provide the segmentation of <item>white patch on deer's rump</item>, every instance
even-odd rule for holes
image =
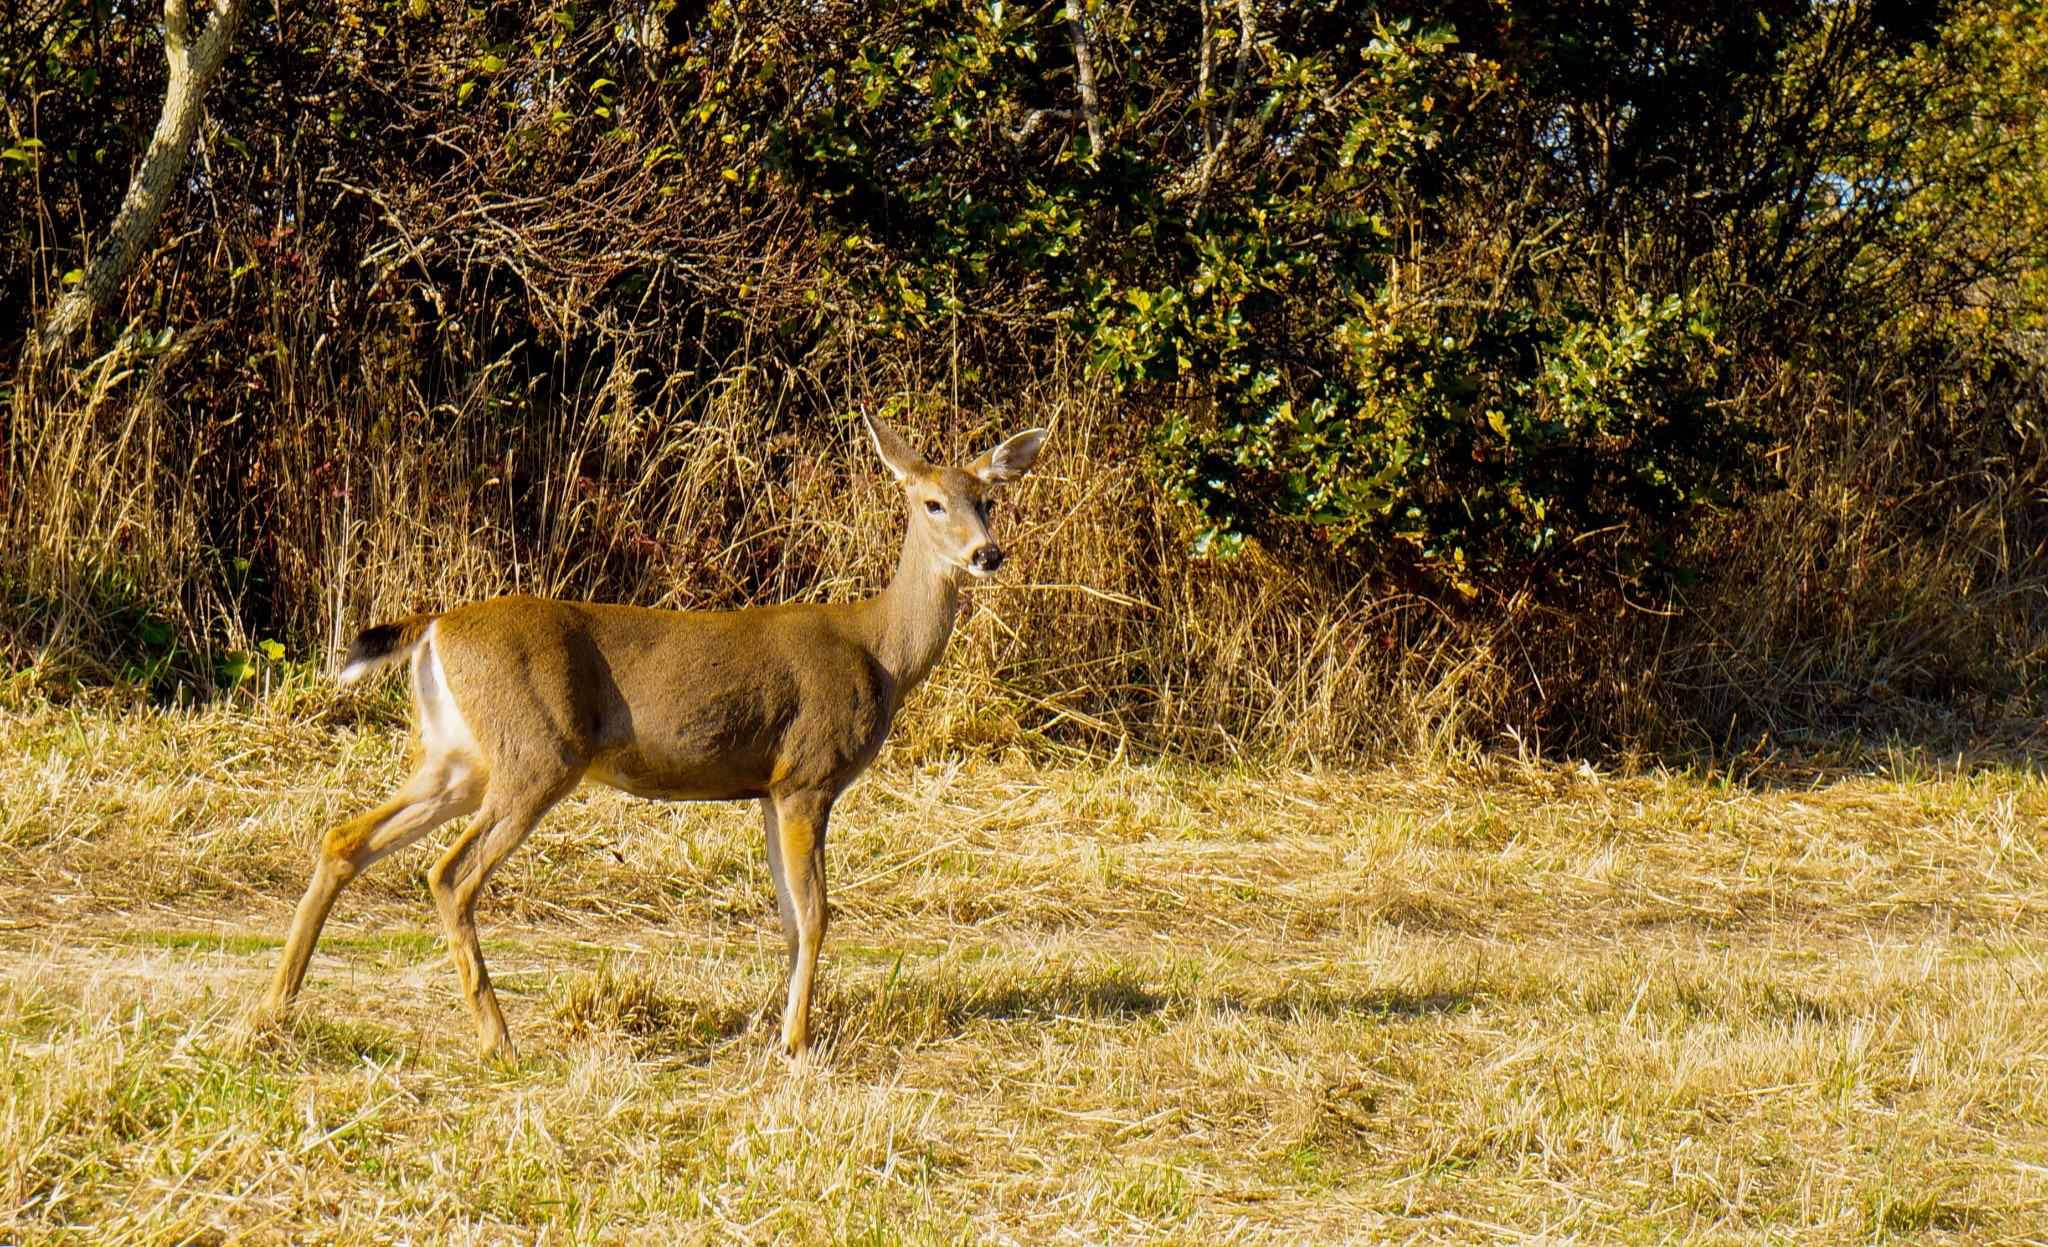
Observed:
[[[429,757],[459,756],[474,759],[477,755],[477,739],[455,701],[436,653],[435,638],[437,624],[430,624],[415,653],[413,669],[414,694],[422,746]]]

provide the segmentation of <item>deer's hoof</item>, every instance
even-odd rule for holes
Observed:
[[[227,1045],[232,1052],[245,1055],[258,1049],[275,1040],[280,1034],[289,1020],[288,1012],[265,1003],[250,1008],[227,1028]]]

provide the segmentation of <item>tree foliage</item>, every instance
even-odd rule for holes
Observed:
[[[1925,201],[1998,176],[2038,182],[2006,120],[1984,130],[1985,41],[1940,26],[1949,14],[1933,3],[1551,3],[1353,6],[1309,1],[1258,5],[1251,43],[1232,13],[1189,5],[1099,7],[1090,34],[1106,65],[1104,151],[1091,151],[1063,108],[1074,58],[1051,9],[907,3],[844,31],[840,64],[772,84],[786,95],[765,162],[826,226],[878,329],[930,334],[964,307],[1019,303],[1070,328],[1143,408],[1161,471],[1207,521],[1198,547],[1225,552],[1245,535],[1314,543],[1339,558],[1456,587],[1560,590],[1595,574],[1650,587],[1689,574],[1675,538],[1759,480],[1770,435],[1767,409],[1744,399],[1786,367],[1809,365],[2025,264],[2033,239],[1984,235],[1981,212],[1949,218],[1962,229],[1939,237]],[[2038,59],[1996,95],[2019,112],[2040,81]]]
[[[1196,517],[1196,552],[1226,555],[1251,536],[1292,557],[1472,597],[1670,589],[1700,561],[1686,535],[1768,479],[1782,377],[1880,346],[1900,359],[2008,338],[2039,301],[2043,68],[2038,6],[1946,5],[1930,0],[1531,0],[1014,3],[1010,0],[661,0],[464,7],[423,0],[341,0],[252,12],[153,271],[133,284],[127,316],[179,335],[169,401],[228,425],[250,404],[311,401],[269,391],[259,356],[287,337],[347,373],[391,360],[428,407],[481,370],[502,369],[510,412],[567,400],[625,369],[641,397],[737,357],[780,377],[766,422],[819,420],[866,396],[819,364],[894,349],[944,374],[965,406],[1068,343],[1124,395],[1135,439]],[[59,0],[9,24],[0,64],[5,123],[6,333],[16,339],[114,212],[160,85],[150,9],[105,0]],[[375,418],[341,404],[294,414],[295,428]],[[219,465],[246,533],[251,489]],[[1093,63],[1092,111],[1076,78],[1083,54]]]

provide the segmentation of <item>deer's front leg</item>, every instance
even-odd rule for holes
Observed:
[[[824,845],[832,797],[830,793],[800,792],[775,796],[768,820],[771,867],[777,867],[778,900],[789,949],[789,967],[782,1033],[783,1052],[793,1060],[803,1060],[810,1047],[809,1018],[820,951],[827,921]]]
[[[761,799],[766,837],[766,852],[772,883],[775,890],[779,917],[787,946],[787,962],[793,967],[797,946],[797,925],[794,914],[793,903],[783,864],[780,834],[774,797],[766,797]],[[786,966],[785,989],[788,976]]]

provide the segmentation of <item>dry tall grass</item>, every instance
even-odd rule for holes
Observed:
[[[850,409],[871,395],[937,456],[970,454],[1009,428],[1048,422],[1057,430],[1043,469],[1003,504],[996,523],[1017,558],[1003,585],[980,591],[939,679],[934,715],[953,742],[973,746],[1039,739],[1096,750],[1315,760],[1503,745],[1616,752],[1677,747],[1727,756],[1847,728],[1950,747],[2022,741],[2038,727],[2048,643],[2048,464],[2032,381],[1991,392],[1801,390],[1806,415],[1772,454],[1780,485],[1696,540],[1705,581],[1661,602],[1598,594],[1586,610],[1533,606],[1522,596],[1450,609],[1297,560],[1190,561],[1185,518],[1148,476],[1128,406],[1061,360],[971,417],[914,364],[825,355],[770,371],[743,359],[713,377],[655,377],[622,351],[611,374],[545,397],[513,386],[507,360],[469,372],[456,400],[429,405],[410,375],[418,361],[367,359],[344,375],[285,324],[276,335],[293,346],[265,372],[276,406],[257,429],[211,428],[163,401],[180,342],[132,340],[56,385],[17,389],[0,510],[0,653],[47,688],[114,674],[166,691],[215,682],[217,655],[282,636],[298,663],[322,667],[357,628],[392,614],[517,591],[694,607],[854,595],[876,587],[892,565],[899,504],[850,423],[796,418],[797,402]]]
[[[541,411],[480,371],[460,404],[423,409],[398,381],[365,382],[345,420],[255,444],[263,462],[228,474],[207,469],[226,447],[158,401],[157,387],[179,347],[127,342],[50,399],[18,397],[1,525],[13,540],[0,569],[12,591],[11,658],[47,687],[121,654],[131,675],[156,657],[159,684],[206,679],[203,650],[251,651],[264,628],[295,639],[297,659],[324,666],[358,628],[394,614],[518,591],[692,608],[852,596],[880,587],[901,534],[900,499],[850,421],[799,431],[763,418],[787,397],[762,391],[746,366],[690,392],[689,419],[658,418],[622,388]],[[855,394],[876,392],[932,457],[968,457],[1010,429],[1048,422],[1056,432],[1042,469],[1000,504],[996,526],[1016,560],[1001,584],[978,592],[939,680],[941,717],[961,744],[1001,743],[1036,735],[1111,752],[1132,747],[1219,758],[1245,747],[1302,758],[1442,745],[1521,683],[1521,672],[1490,662],[1486,633],[1427,602],[1251,557],[1228,565],[1190,561],[1183,519],[1148,476],[1124,409],[1063,364],[977,417],[948,413],[943,391],[862,381]],[[183,649],[171,656],[136,641],[150,627]],[[293,410],[342,401],[333,393],[318,401],[279,395]],[[267,486],[246,496],[229,488],[238,476]],[[237,533],[246,550],[220,548]]]
[[[1959,372],[1915,385],[1854,372],[1844,381],[1802,378],[1787,405],[1799,413],[1772,454],[1781,485],[1734,519],[1720,542],[1718,573],[1691,602],[1658,673],[1673,702],[1685,704],[1704,726],[1743,722],[1752,734],[1777,722],[1887,732],[1906,722],[1949,740],[2030,737],[2038,749],[2044,663],[2048,661],[2048,426],[2043,426],[2042,372],[2034,366],[2020,382],[1988,389]]]
[[[2048,1220],[2048,790],[2028,769],[1941,770],[1910,754],[1866,775],[1625,775],[1503,761],[1362,771],[1207,768],[894,752],[845,801],[831,852],[835,907],[820,1067],[792,1074],[770,1052],[780,940],[751,810],[650,805],[595,791],[566,802],[490,890],[484,928],[524,1061],[516,1070],[477,1063],[419,878],[424,849],[395,858],[346,894],[317,960],[297,1033],[249,1056],[232,1048],[231,1022],[262,988],[314,835],[399,779],[400,737],[314,690],[291,686],[243,709],[94,711],[15,697],[0,736],[0,1241],[11,1243],[1099,1242],[1566,1242],[2033,1243]]]

